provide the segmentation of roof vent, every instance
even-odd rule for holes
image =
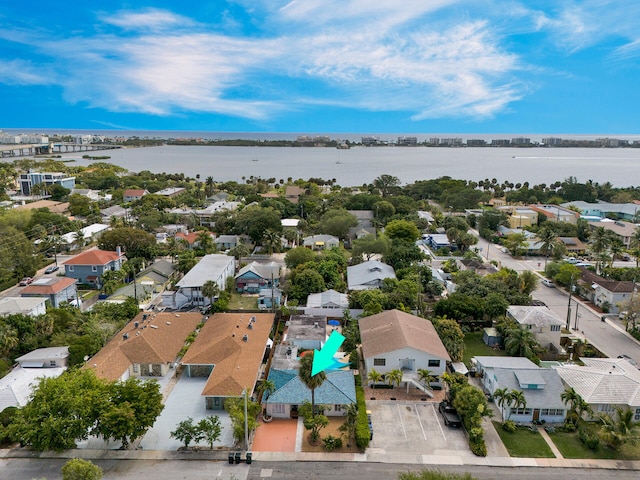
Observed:
[[[171,325],[171,322],[167,321],[166,323],[167,325]]]
[[[244,334],[246,335],[243,335],[242,339],[244,342],[248,342],[248,335]]]
[[[256,322],[256,318],[255,316],[251,316],[250,318],[250,322],[256,323],[254,322]]]
[[[319,326],[318,322],[314,322],[314,328],[318,328]]]
[[[129,334],[128,333],[124,333],[123,335],[123,339],[126,340],[129,338]]]
[[[134,322],[134,328],[136,328],[136,330],[139,326],[139,322]]]
[[[158,326],[154,325],[150,325],[151,328],[158,329]]]
[[[249,323],[247,327],[247,328],[251,330],[253,328],[253,324],[251,323]]]

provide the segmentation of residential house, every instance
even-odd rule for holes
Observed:
[[[170,187],[163,189],[156,192],[153,194],[171,198],[175,197],[187,191],[186,190],[186,189],[182,187]]]
[[[370,228],[374,227],[374,210],[348,210],[348,214],[349,213],[356,217],[358,223],[357,228]]]
[[[186,372],[189,377],[206,377],[207,381],[201,394],[205,401],[206,408],[212,410],[223,410],[225,399],[235,397],[241,397],[245,388],[250,396],[260,376],[270,332],[274,322],[274,315],[265,313],[249,314],[216,313],[208,319],[180,363],[186,367]]]
[[[69,348],[68,346],[61,346],[59,347],[53,347],[39,348],[19,357],[15,360],[21,368],[63,368],[68,366]]]
[[[31,298],[15,297],[6,297],[1,299],[0,300],[0,317],[3,316],[19,314],[35,317],[46,313],[46,298],[38,297]]]
[[[9,407],[24,407],[28,402],[35,386],[44,378],[55,378],[62,374],[66,369],[66,367],[58,367],[38,368],[17,366],[6,375],[0,379],[0,412]],[[57,362],[59,357],[54,357]],[[46,362],[43,362],[42,367],[44,367]],[[60,348],[68,348],[66,347],[57,347]]]
[[[101,234],[110,229],[110,226],[105,224],[96,223],[83,228],[78,232],[70,232],[60,236],[59,244],[64,248],[65,246],[67,249],[76,248],[81,248],[91,243],[99,238]]]
[[[79,283],[95,285],[98,289],[102,286],[101,278],[104,272],[112,270],[116,271],[121,269],[124,259],[124,255],[119,251],[106,251],[97,249],[93,249],[79,254],[64,263],[66,277],[75,278]]]
[[[99,352],[89,359],[83,368],[93,370],[99,378],[103,378],[110,381],[125,380],[130,377],[164,377],[172,369],[185,343],[187,336],[193,332],[202,320],[202,315],[198,313],[182,313],[178,314],[168,313],[140,313],[112,338]]]
[[[219,251],[223,251],[234,248],[241,243],[239,236],[235,235],[220,235],[215,239],[215,243]]]
[[[198,248],[200,244],[199,238],[202,231],[193,231],[191,232],[177,232],[175,235],[176,240],[181,240],[186,244],[189,249]],[[215,242],[216,235],[213,232],[203,231],[210,236],[213,242]]]
[[[21,195],[27,196],[32,195],[35,185],[42,185],[39,188],[55,185],[58,185],[71,190],[75,187],[75,177],[69,177],[65,174],[60,172],[30,172],[21,174],[18,180]],[[45,194],[44,190],[40,190],[37,194]]]
[[[579,283],[581,293],[585,296],[598,307],[611,313],[619,313],[620,309],[620,305],[628,301],[637,289],[636,283],[629,281],[623,281],[607,280],[583,267]]]
[[[150,193],[145,189],[126,189],[123,193],[123,202],[127,203],[139,200],[141,200],[143,196]]]
[[[491,396],[497,388],[497,378],[495,374],[495,369],[509,369],[513,370],[520,369],[530,369],[537,368],[537,365],[530,360],[524,357],[492,356],[476,356],[471,359],[472,369],[476,370],[476,375],[480,380],[482,389]]]
[[[227,278],[233,277],[235,270],[235,262],[234,257],[220,254],[211,254],[203,257],[180,281],[176,283],[174,291],[165,291],[162,295],[162,304],[167,307],[174,309],[179,309],[188,304],[206,307],[210,304],[210,299],[202,296],[202,287],[208,280],[216,283],[221,291],[225,289]]]
[[[520,327],[530,330],[535,338],[544,348],[560,352],[564,349],[560,346],[561,330],[566,322],[545,306],[512,306],[507,307],[507,317],[516,321]]]
[[[310,294],[307,298],[306,306],[304,310],[306,315],[320,315],[332,318],[342,318],[344,315],[344,310],[349,308],[348,296],[345,294],[332,289],[319,293]]]
[[[432,233],[423,235],[423,242],[427,244],[432,250],[438,250],[443,248],[447,248],[451,250],[456,250],[457,246],[451,243],[447,235],[443,233]]]
[[[373,235],[375,237],[376,233],[376,229],[373,227],[351,227],[348,232],[348,236],[350,240],[362,239],[369,235]]]
[[[249,293],[254,294],[263,289],[270,289],[279,285],[280,277],[280,265],[274,262],[263,264],[254,261],[240,269],[237,275],[235,275],[235,285],[237,293]]]
[[[522,207],[507,205],[508,206],[497,207],[497,210],[507,213],[508,219],[509,227],[513,229],[520,229],[534,225],[537,225],[538,221],[539,212],[529,207]]]
[[[327,338],[327,330],[326,332],[327,321],[326,317],[322,316],[306,315],[292,315],[287,323],[287,329],[282,342],[289,345],[293,345],[301,349],[305,349],[310,350],[315,349],[320,350],[324,344]]]
[[[590,203],[582,201],[574,201],[565,203],[560,206],[567,208],[571,207],[576,208],[580,211],[581,217],[598,217],[602,219],[607,218],[610,216],[617,219],[631,222],[636,222],[639,208],[638,204],[634,203],[611,203],[599,200],[595,203]]]
[[[303,246],[309,248],[313,250],[328,250],[335,247],[339,246],[340,242],[338,238],[331,235],[314,235],[303,238]]]
[[[80,303],[77,288],[78,279],[67,277],[43,277],[35,280],[21,291],[21,296],[27,298],[36,298],[45,300],[54,308],[58,308],[65,302],[75,305],[79,307]]]
[[[529,208],[546,217],[547,221],[572,223],[575,226],[580,216],[577,212],[563,206],[555,205],[551,204],[547,205],[543,204],[536,204],[534,205],[529,205]]]
[[[347,267],[348,290],[362,290],[380,288],[385,278],[396,278],[394,268],[377,260],[371,260],[360,264]]]
[[[475,273],[480,276],[486,276],[486,275],[498,272],[498,269],[493,265],[489,263],[485,263],[479,260],[473,259],[457,259],[456,262],[460,271],[471,271]]]
[[[263,310],[267,310],[272,309],[275,305],[275,308],[279,308],[281,306],[282,300],[283,295],[281,290],[277,288],[266,288],[268,289],[263,289],[258,292],[258,309]]]
[[[285,198],[289,201],[294,204],[298,204],[300,196],[305,193],[305,189],[302,188],[295,185],[288,185],[285,189]]]
[[[266,408],[266,415],[276,418],[297,418],[299,406],[306,402],[311,402],[311,391],[301,380],[298,374],[298,370],[277,370],[271,369],[268,379],[274,383],[275,391],[267,396],[263,403]],[[324,411],[325,416],[345,416],[348,405],[356,403],[355,382],[353,371],[349,370],[331,370],[326,372],[326,379],[320,386],[315,389],[314,395],[316,405],[323,405],[327,407]]]
[[[31,210],[45,208],[51,212],[59,214],[64,215],[68,214],[69,206],[69,202],[61,202],[50,200],[37,200],[39,201],[31,202],[14,208],[19,211],[22,210]]]
[[[116,205],[100,210],[100,213],[102,218],[102,222],[106,224],[111,224],[112,221],[117,220],[126,220],[129,215],[129,209],[124,208],[118,205]]]
[[[625,359],[597,358],[579,358],[584,365],[568,364],[554,367],[567,386],[573,388],[591,407],[595,414],[600,413],[615,414],[616,407],[631,409],[634,413],[634,422],[640,421],[640,371]]]
[[[637,230],[637,226],[635,223],[618,220],[602,219],[601,221],[590,223],[589,225],[592,231],[599,227],[601,227],[610,232],[622,242],[625,248],[631,248],[631,243],[635,233]]]
[[[510,391],[515,390],[523,393],[526,403],[522,406],[504,404],[500,409],[504,420],[508,419],[518,422],[530,422],[563,423],[566,417],[567,408],[561,397],[564,387],[561,377],[556,370],[536,367],[532,368],[494,368],[493,373],[494,380],[493,384],[495,388],[492,396],[498,388]]]
[[[74,195],[75,194],[83,196],[93,201],[98,201],[102,199],[103,200],[109,201],[113,198],[111,194],[104,194],[99,190],[85,189],[81,189],[75,188],[71,190],[70,195]]]
[[[419,388],[423,389],[418,380],[418,370],[427,369],[436,377],[445,372],[446,362],[452,361],[435,329],[430,321],[398,310],[391,310],[359,319],[359,325],[362,343],[362,358],[365,366],[364,379],[373,369],[382,375],[399,368],[403,373],[403,382],[410,383]]]
[[[557,237],[558,241],[564,244],[565,247],[568,254],[579,256],[580,255],[584,255],[587,251],[588,247],[586,244],[576,237]]]

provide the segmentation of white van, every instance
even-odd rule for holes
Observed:
[[[466,366],[463,362],[453,362],[448,365],[450,373],[458,373],[467,376],[469,375],[469,371]]]

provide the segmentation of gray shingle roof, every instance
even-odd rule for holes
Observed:
[[[396,278],[394,268],[377,260],[371,260],[360,264],[348,267],[347,269],[348,289],[357,289],[365,287],[370,284],[375,287],[374,283],[381,281],[386,278]]]
[[[497,380],[496,385],[500,388],[513,389],[524,393],[527,408],[540,408],[567,409],[560,396],[564,390],[562,379],[554,369],[545,369],[536,367],[535,369],[522,370],[522,369],[515,370],[508,368],[496,368],[493,372]],[[537,379],[544,382],[544,388],[540,389],[525,389],[521,388],[520,384],[523,378],[531,380]]]
[[[326,372],[327,377],[320,387],[315,389],[315,404],[342,405],[356,403],[355,382],[352,370],[337,370]],[[300,380],[297,370],[271,370],[269,377],[276,385],[276,391],[269,396],[265,403],[274,404],[301,404],[305,401],[311,402],[311,390]]]
[[[507,309],[507,313],[521,325],[533,325],[537,327],[556,325],[565,326],[565,321],[561,319],[545,306],[509,306]]]
[[[229,265],[234,263],[234,258],[230,256],[217,254],[211,254],[203,257],[176,285],[178,287],[201,287],[206,281],[211,280],[215,281],[220,275]]]

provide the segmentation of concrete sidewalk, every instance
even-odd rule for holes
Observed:
[[[597,459],[533,458],[495,457],[496,456],[479,457],[469,454],[443,456],[439,455],[391,454],[372,452],[361,454],[348,454],[317,452],[310,453],[296,452],[253,452],[253,461],[272,461],[285,462],[302,461],[387,463],[391,464],[481,466],[520,467],[542,467],[621,470],[640,470],[640,461],[601,460]],[[195,460],[221,462],[228,461],[228,450],[200,451],[121,450],[69,450],[61,453],[49,452],[35,452],[26,448],[0,449],[0,458],[47,458],[62,459],[79,458],[95,460],[151,460],[184,461]]]

